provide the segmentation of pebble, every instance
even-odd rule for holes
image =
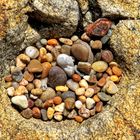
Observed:
[[[42,90],[46,90],[48,88],[47,84],[48,82],[48,78],[43,78],[45,79],[41,79],[41,88]]]
[[[115,66],[113,66],[112,69],[113,74],[117,75],[118,77],[122,75],[122,71],[119,67]]]
[[[38,60],[41,62],[46,62],[47,60],[47,54],[46,56],[47,52],[46,49],[43,47],[42,46],[39,50],[39,55]]]
[[[44,103],[46,100],[53,99],[56,95],[56,93],[54,89],[49,87],[42,93],[42,96],[41,94],[40,98]]]
[[[10,82],[14,79],[12,79],[12,75],[10,74],[4,77],[5,82]]]
[[[86,105],[87,109],[92,109],[94,107],[95,103],[95,101],[91,98],[87,98],[86,101]]]
[[[31,58],[34,59],[38,57],[39,56],[39,52],[38,49],[32,46],[30,46],[25,49],[25,54]]]
[[[28,81],[23,78],[19,84],[23,86],[24,86],[28,85]]]
[[[26,63],[25,65],[17,56],[16,61],[16,67],[17,67],[21,70],[22,70],[26,67]]]
[[[47,42],[48,45],[54,46],[58,45],[58,41],[55,39],[49,39]]]
[[[110,38],[110,36],[106,35],[102,37],[101,40],[102,44],[103,44],[107,43]]]
[[[62,103],[62,98],[58,96],[57,96],[53,98],[53,101],[55,105],[58,105]]]
[[[66,91],[68,92],[63,92],[61,95],[61,96],[63,100],[63,101],[67,98],[71,98],[76,99],[76,97],[75,93],[71,91]]]
[[[28,64],[30,61],[30,57],[25,54],[21,54],[16,57],[21,60],[23,63]]]
[[[20,113],[24,118],[28,119],[32,118],[33,114],[32,115],[32,110],[29,108],[28,108],[24,110]]]
[[[28,99],[28,108],[32,108],[34,105],[34,101],[32,99]]]
[[[98,93],[101,89],[101,88],[96,85],[94,85],[90,87],[94,89],[94,94]]]
[[[77,74],[73,74],[72,77],[73,81],[78,82],[80,82],[81,78],[81,76]]]
[[[62,103],[54,107],[55,111],[62,112],[64,111],[65,107],[65,103]]]
[[[100,97],[99,99],[98,95],[94,95],[93,98],[93,99],[95,102],[99,102],[100,101]]]
[[[54,115],[55,110],[51,107],[48,107],[47,112],[47,117],[48,119],[52,119]]]
[[[47,45],[47,40],[45,39],[41,39],[40,42],[42,45]]]
[[[109,63],[109,65],[112,69],[113,66],[119,67],[118,63],[117,63],[113,61]]]
[[[12,82],[12,85],[15,89],[19,87],[19,83],[17,82]],[[9,83],[9,82],[8,81],[8,83]],[[10,81],[10,83],[11,83],[11,82]]]
[[[51,86],[49,87],[55,88],[57,86],[61,85],[65,85],[67,80],[67,77],[65,73],[60,67],[56,66],[55,66],[50,69],[48,79],[49,77],[48,84]]]
[[[83,122],[83,118],[80,116],[76,116],[74,117],[76,121],[80,123]]]
[[[25,80],[29,81],[29,82],[33,81],[34,77],[34,75],[33,74],[28,72],[29,71],[25,71],[23,76]]]
[[[118,88],[116,84],[112,81],[106,81],[108,82],[104,85],[103,89],[109,94],[114,94],[118,92]]]
[[[49,99],[48,101],[47,99],[43,105],[43,107],[47,109],[48,107],[52,107],[54,102],[53,103],[53,99]]]
[[[92,66],[93,70],[95,70],[97,72],[102,72],[106,71],[107,67],[108,69],[108,64],[106,62],[102,61],[97,61],[93,63]]]
[[[89,118],[90,116],[90,110],[84,107],[81,107],[78,111],[79,115],[84,118]]]
[[[75,103],[75,107],[78,109],[80,109],[82,106],[83,105],[81,101],[79,100],[78,99]]]
[[[118,81],[119,83],[119,79],[118,76],[114,75],[112,75],[111,77],[110,75],[110,80],[117,83]]]
[[[8,88],[7,89],[7,94],[10,96],[14,96],[15,91],[14,87],[10,87]]]
[[[95,61],[100,61],[101,59],[101,52],[97,52],[95,55]]]
[[[78,70],[86,74],[89,74],[91,71],[91,64],[87,62],[78,62],[77,69],[78,67]]]
[[[107,93],[101,92],[100,92],[97,94],[99,98],[103,101],[109,101],[111,98],[111,96],[106,94]]]
[[[68,66],[64,68],[64,70],[69,77],[70,77],[74,74],[75,70],[74,66]]]
[[[83,96],[79,96],[78,99],[83,103],[87,102],[86,101],[86,97],[82,95]]]
[[[64,92],[68,91],[68,87],[66,86],[57,86],[55,87],[56,91]]]
[[[62,45],[61,49],[61,53],[64,54],[70,55],[71,47],[72,46],[66,45]]]
[[[113,55],[111,51],[107,50],[103,50],[101,53],[101,56],[102,60],[108,63],[110,63],[113,59]]]
[[[84,79],[82,79],[79,83],[80,87],[82,87],[86,89],[88,88],[88,84],[86,80]]]
[[[47,61],[51,63],[51,61],[52,63],[54,58],[53,55],[51,53],[47,53],[46,55]]]
[[[35,100],[39,97],[32,94],[30,94],[30,98],[34,100]]]
[[[96,108],[96,112],[101,112],[103,108],[103,102],[99,101],[101,102],[96,103],[95,110]]]
[[[74,42],[78,40],[79,39],[78,36],[74,35],[71,37],[72,42],[73,41]]]
[[[41,112],[39,108],[37,107],[33,107],[32,111],[33,115],[33,117],[38,119],[41,118]]]
[[[75,99],[73,98],[67,98],[64,100],[65,106],[65,108],[68,110],[70,110],[74,108],[75,106]]]
[[[37,99],[34,103],[36,107],[42,108],[43,107],[43,103],[41,99]]]
[[[59,41],[64,44],[66,45],[70,45],[70,47],[73,43],[72,40],[71,40],[67,38],[59,38]]]
[[[14,81],[19,82],[23,79],[23,75],[21,70],[20,69],[16,67],[17,68],[15,68],[11,71],[12,77]]]
[[[86,33],[83,33],[81,36],[81,40],[88,42],[92,39],[89,38],[89,35],[88,37]]]
[[[40,96],[42,93],[42,89],[38,88],[34,88],[36,89],[32,89],[31,92],[32,94],[36,96]]]
[[[54,115],[54,119],[58,121],[62,121],[63,117],[62,114],[61,114],[58,112],[57,111]]]
[[[96,41],[91,40],[90,43],[91,48],[94,49],[102,49],[102,42],[99,40],[94,40]]]
[[[107,78],[103,77],[101,78],[100,78],[98,82],[97,81],[98,86],[103,87],[106,83],[106,79]]]
[[[28,107],[28,103],[27,99],[25,95],[21,95],[19,96],[15,96],[11,98],[11,102],[16,105],[22,108],[27,108]]]
[[[26,87],[27,90],[30,91],[33,89],[34,89],[34,84],[30,83],[28,83],[28,85]]]
[[[76,82],[75,82],[71,79],[69,79],[66,83],[66,84],[70,90],[74,91],[79,88],[79,84]]]
[[[48,120],[47,113],[46,109],[41,109],[41,115],[43,120],[46,121]]]
[[[21,95],[28,93],[28,91],[25,86],[19,86],[15,91],[14,96]]]
[[[33,83],[35,86],[35,88],[41,88],[41,80],[37,79],[35,79],[34,78]]]
[[[75,92],[77,96],[84,95],[85,92],[85,88],[79,88],[75,90]]]
[[[51,68],[51,64],[49,62],[46,62],[42,63],[42,68],[43,68],[41,76],[42,79],[47,77]]]
[[[107,74],[111,76],[112,74],[113,76],[112,70],[109,66],[106,71]]]
[[[37,41],[36,44],[36,46],[39,50],[42,46],[41,42]]]
[[[90,110],[90,115],[93,116],[94,116],[96,112],[95,108],[94,108]]]
[[[75,109],[74,109],[66,116],[70,119],[73,119],[76,115],[77,117],[77,113]]]
[[[31,60],[27,67],[29,72],[33,73],[38,72],[42,72],[43,69],[41,64],[38,60],[34,59],[32,60]]]
[[[94,89],[92,88],[87,88],[84,95],[87,97],[92,97],[94,93]]]

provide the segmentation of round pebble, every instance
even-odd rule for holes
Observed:
[[[88,84],[86,80],[84,79],[82,79],[79,83],[80,86],[86,89],[88,88]]]
[[[81,78],[81,76],[77,74],[73,74],[72,77],[73,81],[78,82],[80,82]]]
[[[56,110],[54,111],[63,112],[65,107],[65,103],[62,103],[60,104],[56,106],[55,107],[54,109]]]
[[[86,97],[82,95],[81,97],[80,95],[78,99],[83,103],[87,102],[86,101]]]
[[[87,97],[92,97],[94,93],[94,89],[92,88],[87,88],[84,95]]]
[[[79,88],[75,90],[75,92],[77,96],[84,95],[85,92],[85,88]]]
[[[54,115],[54,119],[58,121],[61,121],[63,118],[62,114],[61,114],[58,112],[57,111]]]
[[[65,108],[68,110],[70,110],[74,108],[75,106],[75,99],[73,98],[67,98],[64,100],[65,106]]]
[[[107,93],[101,92],[100,92],[97,94],[99,98],[103,101],[109,101],[111,98],[111,96],[106,94]]]
[[[48,119],[52,119],[54,115],[55,110],[51,107],[50,106],[47,110],[47,117]]]
[[[65,44],[66,45],[72,45],[73,44],[72,40],[71,40],[67,38],[59,38],[59,40],[60,42]]]
[[[122,70],[116,66],[113,66],[112,69],[113,74],[118,75],[116,76],[121,76],[122,74]]]
[[[96,112],[101,112],[103,107],[103,102],[98,102],[96,105],[95,110],[96,108]]]
[[[80,123],[83,122],[83,118],[80,116],[76,116],[74,117],[76,121]]]
[[[63,101],[67,98],[72,98],[76,99],[76,97],[75,93],[71,91],[66,91],[68,92],[63,92],[61,95],[61,96],[63,100]]]
[[[89,118],[90,116],[90,110],[84,107],[81,107],[78,112],[81,117],[85,118]]]
[[[47,40],[45,39],[41,39],[40,42],[42,45],[47,45]]]
[[[82,102],[79,100],[78,99],[75,103],[75,107],[78,109],[80,109],[82,106]]]
[[[87,98],[86,101],[86,105],[87,109],[92,109],[94,107],[95,103],[95,101],[91,98]]]
[[[103,50],[101,53],[101,56],[102,60],[108,63],[110,63],[113,59],[113,55],[111,51],[107,50]]]
[[[41,118],[41,112],[39,108],[37,107],[33,107],[32,111],[33,115],[33,117],[38,119]]]
[[[96,41],[91,40],[90,43],[91,48],[94,49],[101,49],[102,47],[102,42],[99,40],[94,40]]]
[[[14,87],[10,87],[8,88],[7,89],[7,94],[10,96],[14,96],[15,91]]]
[[[97,72],[102,72],[106,71],[107,67],[108,69],[108,64],[106,62],[102,61],[97,61],[93,63],[92,66],[93,70],[95,70]]]
[[[32,115],[32,110],[29,108],[28,108],[24,110],[20,113],[24,118],[28,119],[32,118],[33,114]]]
[[[55,105],[58,105],[62,103],[62,98],[58,96],[57,96],[53,98],[53,101]]]
[[[69,88],[70,89],[73,91],[74,91],[79,88],[79,84],[76,82],[75,82],[71,79],[69,79],[66,83],[66,84]]]
[[[40,96],[42,93],[42,89],[38,88],[34,88],[36,89],[32,89],[31,92],[32,94],[36,96]]]

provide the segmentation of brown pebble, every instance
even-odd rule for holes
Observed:
[[[28,83],[28,85],[26,87],[27,90],[30,91],[33,89],[34,89],[34,84],[30,83]]]
[[[7,82],[11,82],[13,79],[12,80],[12,75],[11,74],[6,76],[5,76],[4,80]]]
[[[87,102],[86,101],[86,97],[82,95],[77,98],[83,103]]]
[[[94,90],[94,94],[98,93],[101,89],[101,88],[95,85],[91,86],[89,86],[89,88],[93,88]]]
[[[42,63],[43,70],[41,76],[41,78],[43,78],[47,77],[51,68],[51,64],[49,62],[46,62]]]
[[[31,118],[33,114],[32,115],[32,110],[29,108],[26,109],[21,112],[21,114],[24,118],[29,119]]]
[[[111,76],[112,74],[113,76],[112,70],[109,66],[106,71],[107,74]]]
[[[96,112],[101,112],[103,107],[103,102],[99,101],[101,102],[96,103],[95,110],[96,108]]]
[[[49,39],[47,42],[48,45],[54,46],[58,45],[58,41],[55,39]]]
[[[39,118],[37,119],[41,118],[41,112],[39,108],[38,107],[34,107],[32,110],[33,116],[35,118]]]
[[[56,98],[55,96],[53,100],[54,104],[56,104],[57,105],[62,103],[62,98],[58,96],[56,96]]]
[[[80,75],[76,74],[73,74],[72,77],[73,81],[78,82],[80,82],[81,78]]]
[[[75,105],[75,99],[71,98],[66,98],[64,102],[65,102],[65,108],[69,110],[73,109]]]
[[[34,105],[34,101],[30,99],[28,99],[28,108],[32,108]]]
[[[83,122],[84,119],[80,116],[76,116],[74,117],[76,121],[80,123]]]
[[[54,104],[53,99],[50,99],[48,100],[43,104],[44,108],[48,109],[46,108],[53,106],[53,102]]]
[[[29,71],[25,71],[24,74],[24,79],[30,82],[33,81],[34,77],[34,75],[33,74],[28,72]]]
[[[111,51],[107,50],[103,50],[101,53],[101,56],[102,60],[103,60],[108,63],[110,63],[113,59],[113,55]]]
[[[98,95],[94,95],[93,98],[93,99],[95,102],[99,102],[100,101],[100,97],[99,99]]]
[[[101,49],[102,47],[102,42],[99,40],[92,41],[94,40],[90,41],[90,46],[94,49]]]
[[[97,82],[98,86],[103,87],[104,86],[106,82],[106,79],[107,78],[103,77]]]
[[[118,77],[122,75],[122,71],[119,67],[115,66],[113,66],[112,69],[113,74],[117,75]]]

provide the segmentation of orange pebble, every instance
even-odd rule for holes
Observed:
[[[83,120],[84,119],[80,116],[76,116],[74,117],[77,122],[81,123]]]
[[[83,103],[87,102],[86,101],[86,97],[82,95],[77,98]]]
[[[112,70],[109,66],[108,69],[106,71],[107,74],[111,76],[112,74],[113,76]]]
[[[81,79],[80,75],[76,74],[74,74],[73,73],[72,78],[75,82],[79,82]]]
[[[58,41],[55,39],[49,39],[47,43],[49,45],[54,46],[58,45]]]
[[[106,82],[106,78],[104,77],[102,77],[98,82],[98,86],[103,87],[104,86]]]
[[[11,82],[12,80],[12,75],[8,75],[4,78],[6,82]]]
[[[53,102],[54,104],[53,99],[51,99],[47,100],[44,104],[44,108],[48,109],[46,108],[53,106]]]
[[[62,103],[62,98],[58,96],[56,96],[56,98],[55,96],[53,100],[54,104],[56,104],[57,105]]]
[[[33,81],[34,77],[34,75],[33,74],[28,72],[29,71],[25,71],[24,74],[24,79],[30,82]]]
[[[118,77],[122,75],[122,70],[116,66],[113,66],[112,69],[113,74],[117,75]]]
[[[93,99],[95,102],[99,102],[100,100],[100,99],[96,94],[95,96],[94,94]]]
[[[95,110],[96,108],[96,112],[101,112],[103,107],[103,102],[100,102],[96,103]]]
[[[35,107],[32,109],[33,117],[36,118],[41,118],[41,113],[39,108]]]

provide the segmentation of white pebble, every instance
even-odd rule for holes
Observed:
[[[38,97],[32,94],[30,94],[30,98],[33,99],[35,99],[35,101]]]
[[[80,109],[82,106],[82,102],[79,100],[78,99],[75,103],[75,107],[78,109]]]
[[[15,91],[14,88],[15,87],[9,87],[7,90],[7,94],[10,96],[14,96]]]
[[[86,80],[84,79],[82,79],[79,83],[80,86],[86,88],[87,89],[88,88],[88,84]]]
[[[95,101],[91,98],[87,98],[86,101],[86,106],[88,109],[92,109],[94,107],[95,103]]]
[[[69,88],[70,89],[73,91],[74,91],[79,88],[79,84],[75,82],[71,79],[69,79],[66,84]]]
[[[94,89],[90,88],[88,88],[85,93],[85,96],[88,97],[92,97],[94,93]]]
[[[48,86],[47,87],[48,79],[49,78],[45,78],[41,80],[41,88],[42,90],[46,90]]]
[[[55,107],[54,109],[56,110],[54,111],[63,112],[65,108],[65,103],[62,103],[60,104],[56,106]]]

